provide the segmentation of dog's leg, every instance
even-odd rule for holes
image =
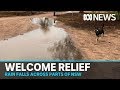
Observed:
[[[103,32],[103,36],[104,38],[104,34]]]
[[[102,33],[104,38],[104,31]]]
[[[97,37],[96,41],[98,42],[99,37]]]
[[[56,19],[54,19],[54,24],[56,21]]]

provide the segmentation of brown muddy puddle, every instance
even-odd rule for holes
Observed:
[[[0,41],[0,60],[34,60],[69,60],[77,60],[82,58],[81,54],[78,49],[74,46],[74,44],[69,36],[64,30],[63,28],[59,28],[55,26],[54,20],[47,21],[48,24],[44,24],[44,22],[37,22],[40,20],[36,18],[33,18],[32,21],[35,24],[41,25],[40,26],[38,29],[31,31],[27,33],[22,34],[24,35],[19,35],[15,37],[11,38],[10,38],[7,40]]]

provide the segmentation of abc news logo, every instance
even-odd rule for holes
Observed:
[[[114,14],[83,14],[83,20],[86,21],[115,21],[116,19],[116,15]]]

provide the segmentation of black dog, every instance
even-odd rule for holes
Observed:
[[[104,31],[103,27],[104,29],[104,25],[103,23],[102,27],[98,28],[99,27],[95,28],[95,32],[97,37],[97,42],[98,40],[102,33],[104,37]]]

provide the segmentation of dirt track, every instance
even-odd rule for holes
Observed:
[[[72,39],[76,45],[80,50],[85,59],[91,59],[93,60],[97,59],[106,60],[120,60],[120,30],[114,30],[114,32],[112,33],[105,33],[105,36],[99,39],[99,42],[96,42],[96,37],[94,32],[93,31],[83,30],[64,25],[63,23],[59,23],[59,25],[60,27],[65,28],[66,32],[68,32]],[[52,13],[47,14],[35,15],[34,16],[14,17],[0,18],[0,40],[1,40],[12,37],[19,35],[19,34],[27,32],[34,29],[35,28],[37,28],[37,26],[36,26],[31,23],[30,22],[29,18],[32,17],[44,17],[42,16],[50,17]],[[52,17],[54,18],[53,15]]]
[[[63,24],[60,25],[66,29],[66,30],[70,35],[72,39],[76,45],[76,47],[78,47],[81,51],[81,52],[84,57],[84,59],[99,60],[97,59],[102,60],[102,59],[105,60],[120,60],[120,41],[119,43],[120,38],[119,33],[120,35],[120,30],[115,30],[115,32],[113,33],[105,34],[105,36],[100,38],[98,42],[96,41],[96,37],[94,32],[86,30],[81,30],[68,26],[66,26]]]

